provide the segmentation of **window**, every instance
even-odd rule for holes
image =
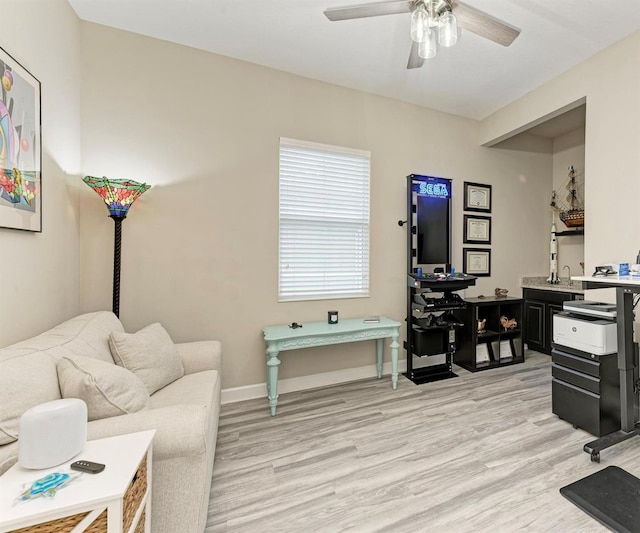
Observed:
[[[369,200],[370,152],[281,138],[280,143],[279,220],[279,301],[312,300],[336,298],[365,297],[369,295]]]

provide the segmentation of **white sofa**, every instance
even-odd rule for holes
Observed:
[[[175,345],[182,362],[185,375],[150,395],[147,408],[141,411],[89,421],[88,440],[152,429],[156,430],[153,446],[153,473],[151,530],[155,533],[198,533],[205,529],[219,415],[221,387],[221,344],[217,341],[201,341]],[[17,435],[19,418],[28,409],[44,402],[62,398],[56,365],[62,357],[85,356],[114,364],[109,344],[110,333],[124,331],[122,324],[112,312],[103,311],[77,316],[40,335],[0,350],[0,475],[16,462],[18,449]]]

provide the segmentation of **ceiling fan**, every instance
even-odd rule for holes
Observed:
[[[504,46],[509,46],[519,34],[520,30],[476,9],[456,0],[391,0],[389,1],[325,9],[324,13],[329,20],[336,21],[411,12],[411,29],[412,45],[407,66],[408,69],[419,68],[424,64],[424,60],[435,56],[437,52],[437,43],[443,47],[453,46],[457,41],[458,26]]]

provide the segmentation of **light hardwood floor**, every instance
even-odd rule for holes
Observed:
[[[550,357],[529,351],[526,363],[473,374],[457,369],[460,377],[418,386],[401,376],[397,391],[391,389],[389,376],[279,396],[278,415],[271,418],[266,398],[222,406],[206,532],[413,532],[517,531],[598,532],[607,530],[560,495],[559,488],[609,465],[617,465],[640,478],[640,439],[633,439],[601,452],[601,464],[593,463],[581,447],[595,437],[559,419],[551,413]]]

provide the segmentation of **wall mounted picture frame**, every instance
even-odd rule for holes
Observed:
[[[464,221],[463,242],[473,244],[491,244],[491,218],[489,217],[472,215],[463,215]]]
[[[5,50],[0,47],[0,227],[36,232],[42,232],[41,144],[41,91],[40,82]]]
[[[464,211],[491,212],[492,190],[492,186],[490,185],[468,182],[464,181]]]
[[[481,277],[491,275],[491,249],[463,248],[463,273]]]

